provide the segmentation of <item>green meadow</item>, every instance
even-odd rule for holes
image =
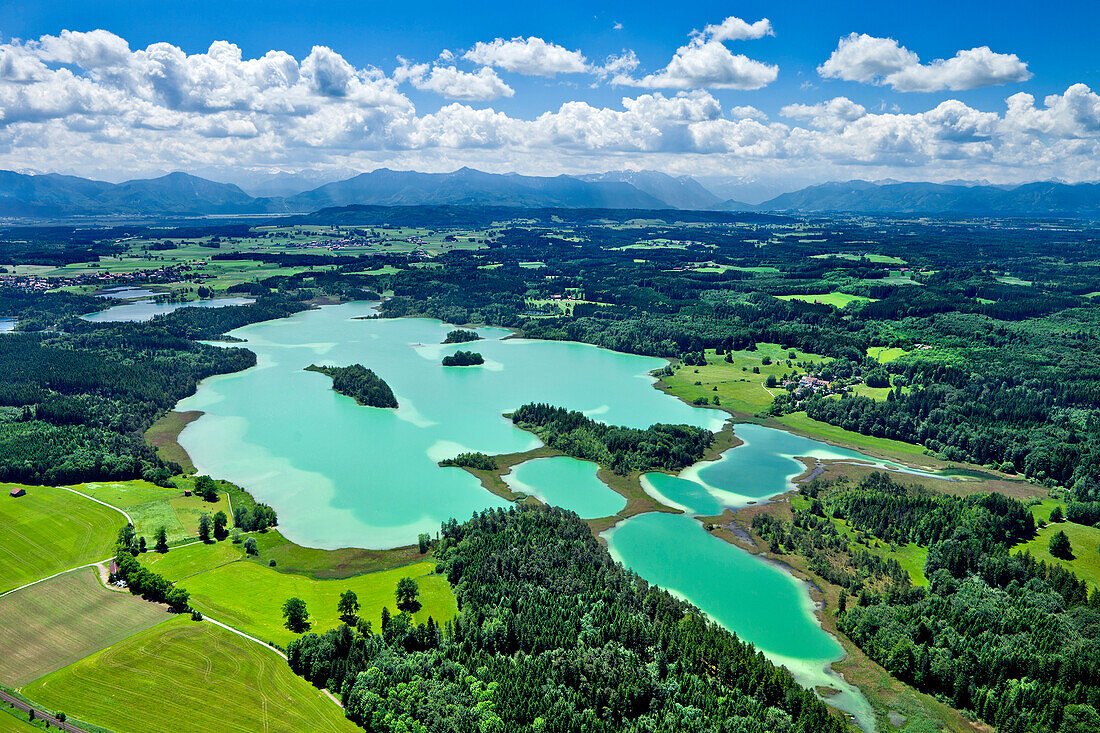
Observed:
[[[1037,559],[1050,564],[1058,564],[1072,571],[1092,588],[1100,588],[1100,528],[1063,521],[1055,524],[1048,524],[1050,514],[1055,506],[1061,505],[1064,513],[1065,505],[1061,502],[1051,498],[1030,507],[1038,525],[1046,524],[1037,531],[1036,536],[1028,542],[1017,545],[1014,550],[1020,552],[1027,552]],[[1064,531],[1069,538],[1074,559],[1066,560],[1052,556],[1049,551],[1049,543],[1052,536],[1059,531]]]
[[[719,355],[712,349],[705,350],[706,366],[683,365],[675,369],[671,376],[662,377],[661,382],[667,392],[690,403],[701,397],[711,400],[717,395],[722,408],[751,415],[767,411],[773,400],[773,393],[778,394],[782,387],[765,388],[765,384],[769,374],[781,382],[784,374],[801,373],[796,362],[827,361],[824,357],[794,349],[785,349],[777,344],[760,343],[756,351],[731,351],[732,363],[727,363],[724,355]],[[770,364],[763,364],[764,357],[769,357]],[[754,368],[759,369],[759,373],[752,373]]]
[[[867,347],[867,355],[875,359],[881,363],[885,363],[901,357],[909,352],[898,347]]]
[[[838,292],[831,292],[833,293],[806,295],[796,294],[775,296],[783,300],[825,304],[838,308],[842,308],[853,302],[872,302],[872,299],[861,296]]]
[[[167,554],[147,553],[140,557],[143,563],[170,580],[177,581],[191,593],[191,606],[215,619],[282,647],[298,636],[284,627],[281,605],[290,597],[303,598],[310,613],[311,631],[322,632],[341,624],[336,607],[340,594],[349,589],[355,592],[361,605],[360,617],[371,621],[377,631],[383,606],[396,615],[394,590],[399,579],[410,576],[419,583],[422,608],[413,614],[415,622],[426,622],[430,615],[440,625],[457,613],[456,599],[445,577],[434,572],[434,562],[421,562],[397,568],[340,579],[319,580],[300,574],[283,572],[248,558],[241,547],[228,540],[206,545],[196,544],[172,549]]]
[[[330,733],[359,730],[330,698],[291,671],[284,660],[272,651],[212,624],[193,621],[183,615],[153,627],[25,686],[21,692],[29,699],[55,709],[61,709],[96,725],[116,730],[172,731],[176,733],[238,732],[295,733],[306,730]]]
[[[120,513],[76,494],[59,488],[40,486],[25,486],[26,496],[13,498],[8,495],[16,484],[0,484],[0,593],[32,581],[84,564],[102,560],[112,555],[117,532],[127,522]]]

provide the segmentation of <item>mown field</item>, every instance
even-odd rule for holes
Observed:
[[[191,593],[191,606],[215,619],[279,646],[284,646],[299,635],[285,629],[281,606],[290,597],[303,598],[309,611],[313,631],[322,632],[341,624],[336,607],[340,594],[349,589],[355,592],[361,605],[360,616],[371,621],[377,632],[383,606],[396,615],[394,592],[398,579],[405,577],[415,578],[420,586],[421,609],[414,614],[414,621],[425,623],[430,615],[440,625],[457,613],[455,597],[444,576],[434,573],[434,563],[424,562],[343,579],[319,580],[302,575],[283,572],[247,558],[241,546],[227,540],[219,543],[191,545],[174,549],[164,555],[149,552],[141,556],[141,561],[170,580],[177,581]]]
[[[193,479],[186,477],[175,477],[177,487],[165,488],[140,480],[113,482],[95,482],[78,485],[72,488],[126,511],[133,519],[137,535],[146,537],[148,544],[152,546],[155,533],[159,527],[164,526],[170,543],[180,542],[197,536],[199,518],[201,514],[206,513],[212,516],[219,511],[224,511],[232,522],[232,515],[224,484],[219,484],[219,502],[208,502],[197,496],[183,497],[183,490],[193,488]]]
[[[101,560],[112,555],[117,532],[127,522],[120,513],[76,494],[54,487],[28,486],[26,495],[18,498],[7,496],[15,484],[0,484],[0,593],[43,577],[88,563]]]
[[[778,394],[782,387],[765,388],[765,382],[770,374],[780,383],[784,374],[803,373],[797,366],[798,362],[821,362],[827,360],[819,355],[803,352],[796,349],[785,349],[777,344],[760,343],[756,351],[731,351],[732,363],[726,363],[724,354],[719,356],[713,349],[705,351],[707,366],[681,366],[670,376],[662,377],[661,382],[667,392],[690,403],[699,397],[712,401],[716,395],[722,408],[749,415],[767,411],[773,401],[773,393]],[[765,357],[771,360],[770,365],[762,363]],[[754,367],[760,370],[758,374],[753,372]]]
[[[219,627],[181,616],[159,625],[29,684],[21,690],[27,698],[121,733],[144,731],[172,731],[176,733],[238,732],[297,733],[304,731],[342,732],[358,730],[335,703],[291,671],[284,660],[270,650]]]
[[[10,687],[18,687],[170,618],[166,607],[144,601],[126,592],[106,589],[101,583],[94,568],[88,568],[59,576],[0,598],[0,679],[0,683]]]

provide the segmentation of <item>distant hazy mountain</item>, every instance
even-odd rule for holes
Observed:
[[[690,177],[677,178],[650,171],[547,177],[486,173],[464,167],[451,173],[425,173],[380,169],[323,185],[288,197],[253,197],[233,183],[219,183],[182,172],[116,184],[57,174],[34,175],[0,170],[0,217],[55,218],[96,215],[136,216],[227,215],[313,212],[324,208],[350,206],[483,206],[557,209],[672,209],[765,212],[821,212],[982,216],[1073,216],[1100,217],[1100,184],[1032,183],[1014,187],[983,185],[851,181],[811,186],[752,206],[735,200],[722,201]]]
[[[671,208],[668,203],[624,182],[591,182],[568,176],[536,177],[513,174],[490,174],[468,168],[463,168],[451,173],[434,174],[380,169],[345,180],[324,185],[313,190],[285,199],[285,211],[305,212],[333,206],[360,205],[483,205],[496,206],[584,208],[643,208],[652,209]]]
[[[580,180],[592,182],[613,182],[626,183],[676,208],[688,210],[711,210],[721,203],[721,199],[690,176],[675,177],[656,171],[616,171],[611,172],[578,176]]]
[[[1014,187],[920,183],[898,183],[878,185],[864,181],[851,181],[843,183],[827,183],[784,194],[753,207],[722,205],[726,210],[743,210],[801,212],[842,212],[846,213],[1005,216],[1051,215],[1056,216],[1100,216],[1100,184],[1068,184],[1053,182],[1032,183]]]
[[[81,215],[166,215],[263,213],[267,208],[265,203],[250,196],[234,185],[217,183],[183,173],[172,173],[158,178],[134,180],[118,184],[53,174],[29,175],[0,171],[0,216],[25,217],[55,217]]]

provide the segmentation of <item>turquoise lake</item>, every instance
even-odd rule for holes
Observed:
[[[213,308],[236,305],[245,305],[254,302],[252,299],[239,297],[226,297],[177,303],[159,303],[146,299],[123,302],[105,310],[81,316],[85,320],[93,322],[141,322],[150,320],[156,316],[166,314],[185,307]],[[115,294],[102,296],[118,299],[128,297],[136,289],[128,289],[126,294]]]
[[[386,548],[413,543],[420,532],[436,532],[442,521],[508,503],[485,491],[474,477],[458,468],[439,468],[436,462],[467,450],[495,454],[522,451],[541,445],[534,436],[513,426],[502,414],[528,402],[546,402],[578,410],[610,423],[644,428],[655,422],[684,423],[717,429],[726,414],[693,408],[654,389],[650,371],[664,365],[664,360],[617,353],[582,344],[510,339],[504,329],[478,329],[485,339],[472,344],[440,345],[451,326],[427,319],[362,319],[375,312],[369,304],[356,303],[310,310],[285,319],[253,324],[232,332],[257,354],[258,366],[243,372],[208,379],[176,409],[204,411],[205,415],[188,426],[179,437],[199,471],[237,482],[279,510],[281,530],[291,539],[307,546]],[[366,408],[332,391],[329,377],[303,369],[313,363],[343,366],[361,362],[389,383],[400,405],[398,409]],[[487,363],[472,367],[441,367],[441,357],[460,348],[481,352]]]
[[[370,304],[354,303],[306,311],[284,319],[252,324],[231,333],[257,354],[258,365],[243,372],[209,378],[176,409],[204,411],[178,438],[199,471],[236,482],[278,510],[282,534],[303,545],[330,549],[351,546],[379,549],[411,544],[420,532],[435,533],[443,520],[509,504],[483,489],[475,478],[461,469],[438,467],[438,461],[468,450],[495,454],[525,451],[541,444],[534,436],[513,426],[502,414],[527,402],[545,402],[575,409],[608,423],[644,428],[656,422],[691,424],[718,430],[726,413],[695,408],[655,389],[649,372],[663,365],[663,360],[614,352],[583,344],[508,338],[504,329],[480,328],[481,342],[445,346],[440,343],[452,326],[428,319],[377,319]],[[838,642],[818,626],[806,585],[778,567],[710,535],[690,514],[706,515],[785,491],[802,468],[792,455],[870,461],[859,454],[756,425],[737,425],[736,434],[746,443],[678,475],[648,474],[642,482],[647,491],[688,514],[650,513],[623,521],[604,534],[613,556],[643,577],[698,605],[711,617],[792,670],[802,684],[840,689],[828,702],[852,713],[867,730],[874,727],[869,707],[858,691],[828,668],[843,652]],[[514,488],[592,519],[621,511],[626,501],[597,480],[595,464],[568,458],[547,458],[520,463],[505,479]],[[359,362],[387,380],[399,401],[398,409],[368,408],[332,391],[329,377],[303,369],[313,363],[343,366]],[[443,368],[440,359],[458,348],[482,353],[485,365]]]
[[[512,490],[535,496],[545,503],[569,508],[585,519],[612,516],[626,507],[626,499],[597,478],[597,464],[565,456],[528,460],[513,468],[511,472],[502,477]]]

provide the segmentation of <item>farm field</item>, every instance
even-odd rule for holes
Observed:
[[[142,562],[171,580],[177,581],[191,593],[191,606],[218,620],[278,646],[284,646],[298,635],[284,628],[281,605],[291,596],[305,600],[311,619],[311,630],[319,633],[341,624],[336,608],[339,597],[347,589],[354,590],[361,605],[360,616],[377,627],[383,606],[395,614],[394,588],[401,577],[414,577],[419,585],[422,608],[413,615],[416,622],[426,622],[430,615],[440,625],[457,613],[456,600],[445,577],[434,573],[434,563],[424,562],[343,579],[317,580],[301,575],[282,572],[246,558],[241,547],[228,541],[207,545],[196,544],[174,549],[165,555],[150,553],[141,556]]]
[[[842,308],[853,302],[872,302],[874,299],[838,292],[824,294],[804,295],[799,294],[775,296],[783,300],[792,301],[798,301],[810,303],[819,303],[833,306],[837,308]]]
[[[11,499],[8,494],[15,484],[0,484],[0,593],[37,579],[84,564],[101,560],[112,555],[117,532],[127,522],[120,513],[69,491],[53,487],[26,486],[26,496]]]
[[[773,393],[778,394],[782,387],[765,388],[764,384],[770,374],[780,381],[783,375],[799,372],[797,362],[828,361],[823,357],[793,349],[784,349],[777,344],[760,343],[756,351],[731,351],[732,363],[726,363],[724,355],[718,355],[712,348],[705,351],[707,366],[684,365],[674,371],[672,375],[662,377],[660,383],[667,392],[690,403],[701,396],[711,401],[717,395],[721,408],[751,415],[767,410],[773,401]],[[771,364],[763,364],[764,357],[771,359]],[[759,368],[760,374],[753,373],[752,368]],[[792,366],[786,366],[789,359]]]
[[[232,527],[232,514],[226,493],[227,485],[222,482],[218,482],[219,502],[208,502],[197,496],[183,497],[183,490],[193,488],[194,480],[188,477],[175,477],[176,487],[166,488],[141,480],[114,482],[95,482],[73,486],[76,490],[124,510],[133,518],[136,534],[145,537],[151,547],[156,530],[161,526],[166,527],[169,543],[176,543],[197,537],[199,516],[204,512],[212,516],[219,511],[225,511]]]
[[[6,620],[0,624],[0,684],[17,687],[63,667],[171,617],[165,606],[147,602],[124,591],[110,590],[102,585],[94,568],[87,568],[59,576],[0,598],[0,617]]]
[[[341,709],[320,691],[294,674],[276,653],[227,630],[183,616],[168,621],[40,679],[22,689],[23,695],[50,708],[61,709],[90,722],[123,733],[130,731],[170,730],[176,733],[205,733],[209,731],[296,733],[304,730],[329,732],[354,731],[358,728],[344,717]]]
[[[43,730],[28,723],[23,715],[17,717],[14,710],[6,708],[0,711],[0,733],[33,733],[34,731]]]

